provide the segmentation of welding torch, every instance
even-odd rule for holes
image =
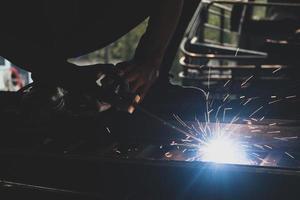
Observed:
[[[109,103],[113,106],[118,110],[127,112],[131,114],[136,110],[140,111],[142,113],[152,119],[157,121],[163,125],[168,127],[186,136],[194,139],[198,141],[199,139],[193,135],[183,130],[169,122],[151,112],[139,105],[141,98],[139,94],[133,93],[130,90],[128,82],[125,79],[118,75],[118,73],[111,69],[115,69],[112,66],[107,73],[100,73],[96,82],[101,89],[102,96],[101,94],[102,100],[103,100]]]
[[[104,65],[96,65],[94,69],[98,74],[95,83],[90,85],[91,89],[88,89],[91,95],[97,99],[98,104],[105,103],[119,111],[123,111],[132,114],[136,110],[137,110],[150,118],[155,120],[164,125],[189,137],[194,138],[194,136],[151,112],[140,105],[141,99],[140,95],[131,91],[128,82],[124,78],[119,75],[115,66],[106,64]],[[69,95],[69,91],[65,90],[61,87],[55,87],[50,91],[46,88],[34,87],[34,84],[30,84],[19,91],[22,95],[22,104],[25,112],[31,113],[32,108],[40,105],[39,114],[43,113],[47,116],[49,115],[49,111],[61,112],[72,106],[68,106],[70,102],[76,100],[76,96]],[[99,113],[102,110],[98,108]]]

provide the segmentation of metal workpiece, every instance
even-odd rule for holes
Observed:
[[[106,199],[116,199],[126,197],[141,197],[146,194],[158,198],[157,195],[164,199],[196,199],[210,197],[217,199],[239,198],[246,199],[280,199],[284,196],[289,195],[290,199],[295,199],[299,193],[297,189],[300,175],[299,125],[297,121],[275,120],[267,120],[253,125],[248,122],[233,125],[212,123],[207,124],[213,131],[218,127],[232,131],[232,138],[239,139],[241,146],[241,152],[245,153],[246,157],[240,160],[218,160],[222,162],[215,162],[202,155],[201,149],[206,146],[206,141],[199,143],[183,134],[173,134],[175,130],[171,128],[163,130],[162,128],[157,129],[161,135],[167,134],[171,136],[168,141],[164,139],[151,142],[146,140],[142,142],[120,139],[101,144],[96,142],[94,137],[76,142],[56,141],[61,139],[57,138],[40,143],[34,148],[1,148],[0,158],[2,163],[0,173],[2,189],[6,191],[19,191],[21,195],[24,190],[38,191],[45,195],[55,194],[67,198]],[[167,121],[172,126],[187,131],[178,121]],[[115,130],[108,127],[102,133],[112,138]],[[141,135],[144,126],[137,126],[131,128],[132,134],[134,130]],[[197,125],[196,121],[184,121],[187,126]],[[71,126],[69,131],[75,131]],[[215,193],[217,187],[219,192]]]

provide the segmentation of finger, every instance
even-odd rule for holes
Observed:
[[[147,93],[150,88],[150,85],[147,84],[139,88],[138,92],[140,95],[142,101],[145,97]]]

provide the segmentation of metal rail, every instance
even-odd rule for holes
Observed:
[[[223,9],[223,10],[231,12],[232,10],[232,9],[221,4],[217,3],[214,4],[214,5],[216,8]],[[202,1],[202,3],[205,3],[205,1]]]
[[[212,0],[214,1],[209,0],[205,0],[201,2],[204,3],[205,3],[209,5],[209,6],[215,4],[222,4],[237,5],[241,5],[258,6],[262,6],[266,7],[271,6],[290,7],[300,7],[300,4],[298,3],[275,3],[269,2],[271,3],[257,2],[250,2],[242,0],[241,1],[225,0]]]
[[[186,51],[185,45],[188,39],[184,38],[181,44],[180,48],[183,54],[194,58],[198,58],[221,59],[232,59],[236,60],[241,59],[266,59],[268,54],[266,53],[261,52],[257,52],[257,55],[225,55],[207,54],[202,54],[188,51],[187,49]],[[233,49],[235,48],[230,48]]]
[[[205,23],[207,24],[204,24],[205,27],[210,29],[217,30],[221,32],[227,33],[231,33],[231,31],[230,30],[225,28],[221,28],[217,26],[209,24]]]
[[[227,6],[226,6],[219,4],[215,4],[214,7],[214,9],[206,9],[208,10],[208,14],[218,17],[220,22],[219,21],[220,25],[218,26],[207,23],[205,23],[204,22],[203,27],[206,28],[218,31],[219,32],[219,36],[218,41],[220,44],[224,44],[225,40],[225,34],[231,33],[230,32],[230,30],[225,28],[225,20],[230,18],[230,15],[226,14],[227,13],[232,11],[232,9]],[[215,9],[219,9],[219,11],[217,10]]]
[[[50,187],[43,186],[30,184],[17,182],[13,181],[3,180],[5,179],[0,179],[0,187],[4,187],[11,188],[9,187],[24,189],[37,191],[41,191],[55,193],[59,194],[72,195],[84,197],[101,199],[104,198],[98,194],[89,193],[85,192],[80,192],[78,191],[65,189]]]

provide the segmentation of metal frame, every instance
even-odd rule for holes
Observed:
[[[252,51],[244,49],[240,49],[232,47],[226,47],[224,43],[224,34],[231,31],[224,28],[224,10],[230,11],[232,10],[227,7],[221,4],[233,5],[256,6],[273,6],[296,7],[300,7],[300,3],[265,3],[251,2],[247,2],[243,0],[239,1],[225,0],[206,0],[202,2],[202,8],[206,9],[206,14],[211,13],[219,16],[223,14],[223,20],[221,19],[220,27],[216,27],[212,25],[208,25],[202,22],[202,26],[208,28],[214,29],[216,30],[220,30],[220,46],[209,44],[207,46],[211,45],[212,49],[219,49],[223,51],[227,51],[229,54],[215,54],[213,53],[203,54],[191,51],[186,48],[187,44],[190,45],[194,45],[198,43],[191,40],[191,38],[185,38],[182,42],[180,48],[184,56],[180,60],[180,64],[184,67],[197,69],[197,65],[186,62],[186,59],[191,59],[195,58],[200,59],[211,59],[224,60],[243,61],[247,63],[255,63],[254,66],[258,63],[265,64],[263,63],[273,62],[269,58],[267,52]],[[210,12],[209,9],[211,6],[215,6],[223,10],[220,14],[216,12]],[[200,41],[197,45],[206,45],[204,38],[196,38]],[[199,18],[204,17],[200,15],[201,10],[200,8],[197,14]],[[240,26],[241,28],[244,19],[241,19]],[[235,52],[238,50],[240,54],[237,56]],[[197,35],[203,36],[203,32]],[[207,21],[207,15],[205,20],[203,21]],[[203,66],[198,66],[199,69]],[[201,44],[201,41],[205,43]]]
[[[203,3],[207,3],[210,6],[214,4],[223,4],[238,5],[255,6],[263,6],[265,7],[272,6],[291,7],[300,7],[300,4],[298,3],[272,3],[254,2],[250,2],[243,0],[209,0],[204,0]]]

